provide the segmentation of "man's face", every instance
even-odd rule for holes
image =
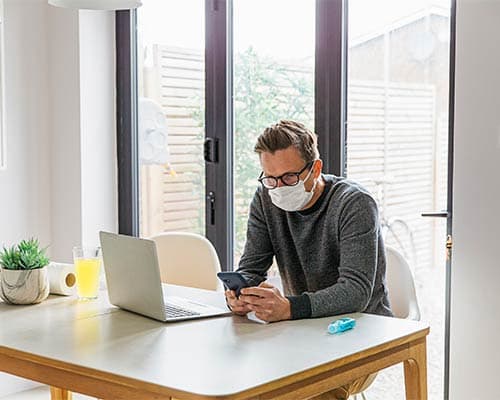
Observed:
[[[265,176],[272,176],[276,177],[281,176],[287,173],[291,173],[298,172],[303,169],[306,163],[300,156],[299,151],[293,146],[291,146],[283,150],[278,150],[274,153],[264,152],[260,154],[260,163]],[[310,191],[314,183],[314,178],[318,177],[314,171],[311,176],[304,184],[306,191]],[[300,180],[304,180],[311,170],[308,167],[300,176]],[[278,179],[278,188],[284,185],[282,181]]]

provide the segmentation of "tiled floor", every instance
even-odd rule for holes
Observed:
[[[42,386],[36,388],[14,394],[9,395],[4,397],[1,397],[0,400],[50,400],[50,390],[48,386]],[[73,393],[73,400],[95,400],[95,398],[90,397],[75,393]]]

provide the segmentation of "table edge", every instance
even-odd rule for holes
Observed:
[[[319,365],[313,368],[271,381],[261,385],[242,390],[238,392],[211,394],[190,392],[126,376],[108,372],[30,353],[0,345],[0,355],[48,368],[52,368],[85,377],[115,384],[127,388],[144,390],[151,393],[174,397],[178,396],[196,399],[207,399],[216,398],[220,399],[230,396],[247,394],[248,395],[255,395],[264,393],[270,389],[277,389],[297,380],[297,378],[304,379],[313,377],[342,365],[349,364],[357,361],[412,342],[425,338],[429,333],[430,329],[427,324],[420,329],[404,336],[368,349],[357,352],[327,363]],[[0,365],[0,370],[9,373],[8,369],[2,368],[6,365]]]

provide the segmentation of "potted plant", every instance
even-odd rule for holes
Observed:
[[[49,284],[47,268],[49,260],[45,253],[45,249],[40,248],[38,240],[34,239],[20,241],[22,242],[9,248],[4,247],[2,252],[0,252],[0,296],[5,302],[13,304],[33,304],[41,302],[48,297],[49,291]]]

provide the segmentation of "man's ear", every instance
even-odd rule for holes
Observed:
[[[314,164],[313,168],[314,170],[313,174],[314,178],[318,178],[320,176],[322,169],[323,163],[321,159],[317,159]]]

